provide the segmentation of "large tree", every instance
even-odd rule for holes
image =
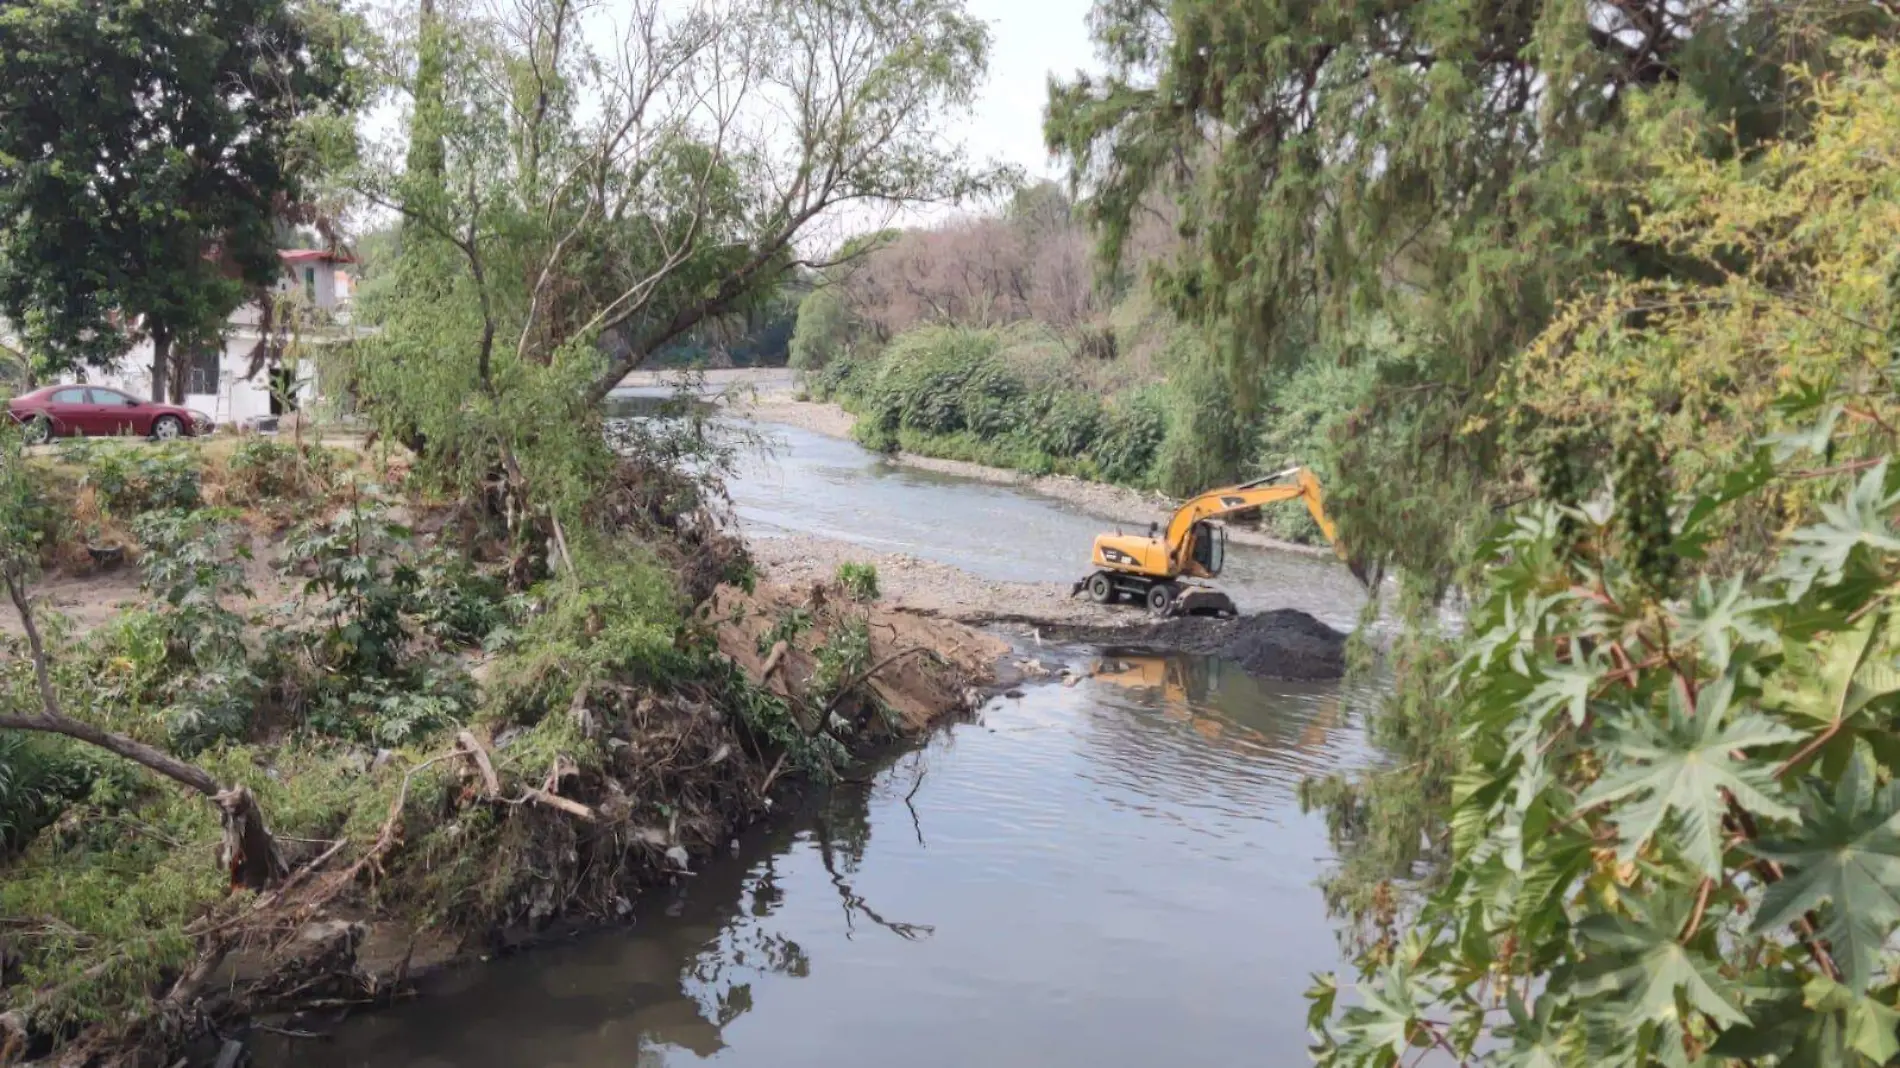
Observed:
[[[1243,405],[1267,366],[1345,348],[1335,342],[1377,310],[1397,323],[1399,344],[1380,356],[1384,381],[1372,407],[1352,422],[1329,497],[1351,539],[1444,581],[1507,488],[1519,462],[1496,432],[1494,383],[1575,284],[1609,270],[1628,277],[1667,274],[1676,268],[1632,238],[1636,215],[1616,181],[1635,168],[1626,138],[1637,98],[1649,123],[1673,122],[1685,140],[1733,126],[1735,138],[1707,138],[1710,152],[1743,151],[1802,119],[1800,86],[1785,77],[1788,63],[1820,59],[1831,36],[1891,31],[1891,5],[1860,0],[1364,0],[1352,4],[1277,0],[1099,0],[1092,20],[1109,72],[1051,83],[1048,143],[1068,159],[1111,256],[1156,195],[1178,199],[1186,247],[1157,280],[1177,311],[1211,331]]]
[[[414,101],[400,136],[367,147],[356,184],[367,200],[402,219],[399,259],[381,284],[364,289],[362,311],[382,329],[355,349],[351,369],[359,396],[381,428],[417,446],[425,462],[482,484],[501,470],[518,503],[584,502],[593,492],[571,462],[600,450],[597,403],[630,369],[715,321],[756,308],[801,271],[828,263],[821,227],[837,213],[951,200],[998,185],[1007,174],[967,163],[940,131],[945,117],[966,110],[986,68],[988,31],[954,0],[748,0],[694,5],[648,0],[614,11],[572,0],[517,0],[489,7],[427,4],[390,83]]]
[[[335,14],[299,0],[21,0],[0,10],[0,310],[59,366],[99,365],[116,358],[136,331],[154,342],[153,394],[181,401],[183,384],[169,366],[174,343],[214,334],[252,288],[272,283],[281,269],[275,250],[273,219],[301,194],[299,124],[341,103],[349,79]]]

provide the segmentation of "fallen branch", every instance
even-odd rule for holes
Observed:
[[[208,772],[145,743],[63,715],[50,677],[49,660],[19,573],[7,569],[0,574],[27,637],[42,708],[38,714],[0,716],[0,728],[60,734],[119,755],[198,792],[218,807],[223,833],[219,860],[229,873],[232,888],[265,889],[287,875],[286,866],[266,826],[253,794],[243,784],[223,788]]]
[[[598,822],[598,816],[591,808],[580,803],[540,789],[529,788],[524,791],[524,800],[530,801],[557,809],[588,822]]]
[[[879,672],[893,663],[913,654],[932,651],[923,646],[912,646],[884,658],[841,686],[820,712],[810,733],[813,737],[823,729],[844,698],[856,691]]]
[[[484,796],[490,798],[500,797],[501,785],[496,771],[486,749],[471,731],[465,729],[457,732],[456,739],[458,750],[467,754],[475,765],[483,782]]]

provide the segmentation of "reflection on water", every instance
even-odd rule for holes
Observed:
[[[1355,705],[1364,695],[1334,687],[1259,682],[1216,660],[1105,655],[1082,685],[1036,687],[890,761],[866,784],[841,787],[739,844],[734,855],[639,903],[635,925],[458,974],[457,988],[347,1023],[331,1042],[280,1041],[259,1051],[261,1063],[291,1066],[606,1066],[718,1063],[773,1065],[1203,1065],[1304,1063],[1303,999],[1310,972],[1337,964],[1335,944],[1314,881],[1327,855],[1323,825],[1300,813],[1294,793],[1299,778],[1365,759]]]

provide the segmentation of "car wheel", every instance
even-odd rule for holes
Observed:
[[[52,436],[52,428],[49,420],[44,416],[35,416],[26,420],[24,424],[24,435],[25,443],[29,445],[37,445],[46,443]]]
[[[153,425],[153,437],[160,441],[169,441],[177,439],[183,436],[183,424],[177,417],[167,415],[157,418]]]
[[[1111,580],[1107,574],[1102,572],[1097,572],[1088,579],[1087,592],[1090,600],[1098,604],[1106,604],[1112,602],[1114,595],[1114,589]]]

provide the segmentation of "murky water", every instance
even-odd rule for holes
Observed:
[[[1098,669],[1080,686],[1035,685],[879,766],[866,785],[839,787],[737,843],[733,854],[639,903],[632,925],[459,973],[418,1001],[347,1022],[329,1041],[278,1041],[258,1051],[262,1063],[307,1068],[685,1065],[960,1065],[1037,1066],[1304,1064],[1304,991],[1311,973],[1340,963],[1316,882],[1330,854],[1320,818],[1300,814],[1295,793],[1303,777],[1371,760],[1359,723],[1370,693],[1340,686],[1263,682],[1212,658],[1119,656],[1108,650],[1045,650]],[[741,516],[755,536],[806,531],[944,561],[1001,579],[1066,579],[1101,520],[1028,493],[893,467],[847,443],[783,429],[778,457],[749,464],[732,487]],[[1322,559],[1236,551],[1224,584],[1246,608],[1293,605],[1348,626],[1362,596],[1342,568]]]
[[[1259,682],[1207,658],[1111,658],[1108,670],[1078,687],[1037,686],[883,766],[869,786],[839,788],[686,881],[641,903],[634,925],[461,973],[454,988],[348,1024],[329,1042],[298,1042],[272,1063],[327,1068],[680,1065],[961,1065],[1040,1066],[1294,1064],[1304,1062],[1303,991],[1313,970],[1336,966],[1335,942],[1312,882],[1328,852],[1322,825],[1299,813],[1294,793],[1301,777],[1365,759],[1360,734],[1338,688]]]

